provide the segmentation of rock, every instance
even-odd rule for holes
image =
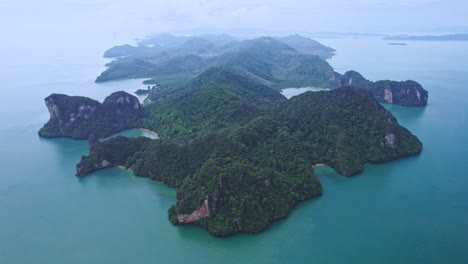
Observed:
[[[178,221],[179,223],[184,224],[192,223],[208,216],[209,216],[209,212],[208,199],[205,199],[204,203],[198,208],[190,214],[181,214],[177,215]]]
[[[423,106],[427,105],[428,99],[428,93],[419,83],[410,80],[401,82],[388,80],[373,82],[366,79],[356,71],[348,71],[339,78],[334,74],[330,82],[337,82],[339,79],[339,86],[346,86],[366,89],[371,91],[376,99],[381,102],[405,106]]]
[[[393,102],[393,95],[390,89],[384,89],[384,100],[388,103],[392,104]]]
[[[398,147],[397,141],[397,137],[393,132],[388,134],[385,137],[385,145],[388,147],[395,149]]]
[[[102,104],[95,100],[86,97],[76,96],[71,96],[60,94],[53,94],[44,99],[50,114],[50,119],[39,132],[39,136],[52,138],[57,137],[67,137],[77,139],[87,139],[92,134],[98,138],[108,136],[125,129],[132,128],[141,114],[141,105],[136,97],[125,92],[115,92],[105,99]]]
[[[383,102],[405,106],[426,106],[428,102],[428,92],[418,83],[414,81],[409,80],[409,81],[400,82],[392,81],[379,81],[372,84],[369,89],[371,89],[375,97],[378,101]]]

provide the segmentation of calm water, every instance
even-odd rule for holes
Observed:
[[[326,90],[328,90],[323,88],[317,87],[301,87],[299,88],[286,88],[281,91],[282,94],[288,99],[296,95],[309,91],[313,91],[313,92]]]
[[[128,41],[130,35],[123,40],[103,38],[51,48],[55,41],[34,45],[9,45],[0,63],[0,74],[2,97],[0,105],[0,236],[0,263],[183,263],[345,263],[468,263],[468,117],[468,43],[430,42],[412,42],[407,46],[388,46],[387,42],[372,38],[350,39],[319,39],[338,50],[338,55],[329,62],[340,71],[355,69],[370,79],[416,79],[430,91],[430,105],[425,108],[406,108],[386,105],[399,120],[424,142],[424,151],[420,156],[386,164],[367,166],[364,173],[352,178],[341,177],[325,166],[316,170],[325,190],[323,197],[303,203],[294,210],[287,219],[280,221],[260,235],[239,235],[225,239],[214,238],[198,227],[174,227],[167,219],[167,210],[175,201],[175,191],[159,183],[136,177],[127,171],[118,169],[103,170],[81,180],[75,177],[75,165],[88,150],[86,141],[40,139],[36,132],[49,117],[42,98],[53,92],[86,95],[100,100],[115,90],[134,91],[142,87],[139,80],[94,84],[93,80],[103,69],[102,52],[111,45]],[[129,131],[130,136],[140,135],[142,131]]]

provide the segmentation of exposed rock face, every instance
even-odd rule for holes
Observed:
[[[103,103],[105,105],[113,105],[119,108],[116,110],[120,110],[124,109],[129,108],[136,110],[140,109],[141,107],[140,103],[137,97],[134,96],[122,91],[120,91],[112,94],[105,99]]]
[[[60,133],[65,133],[68,127],[72,126],[76,122],[81,122],[88,119],[99,107],[99,102],[88,98],[82,97],[78,97],[74,100],[70,100],[70,97],[66,95],[57,94],[53,94],[45,99],[45,102],[49,112],[50,116],[50,121],[56,124],[58,129]]]
[[[388,147],[395,149],[398,147],[397,140],[397,135],[396,137],[395,133],[390,133],[385,136],[385,145]]]
[[[141,105],[136,97],[124,92],[116,92],[107,97],[102,104],[96,101],[86,97],[74,96],[70,96],[59,94],[53,94],[44,99],[50,114],[50,119],[39,132],[39,135],[43,137],[68,137],[78,139],[86,139],[92,134],[98,137],[104,137],[125,129],[133,127],[138,118],[141,114]]]
[[[204,203],[194,211],[190,214],[181,214],[177,215],[178,221],[180,223],[185,224],[192,223],[208,216],[209,216],[209,212],[208,199],[205,199]]]
[[[386,89],[384,89],[384,100],[388,103],[392,104],[393,102],[393,95],[391,91],[392,90]]]
[[[94,156],[94,158],[92,159],[84,159],[82,156],[82,160],[76,165],[76,176],[82,177],[87,175],[92,171],[110,167],[115,166],[115,165],[104,159],[103,155],[99,155],[99,149],[98,147],[99,143],[98,139],[93,135],[95,134],[91,134],[88,140],[90,151]]]
[[[375,98],[379,101],[384,102],[406,106],[423,106],[427,105],[428,99],[428,92],[418,83],[414,81],[406,81],[402,82],[390,81],[379,81],[374,83],[370,86]]]
[[[386,81],[381,81],[373,82],[366,79],[360,74],[354,71],[348,71],[340,77],[334,75],[339,75],[335,72],[330,81],[332,83],[339,83],[338,86],[348,86],[358,88],[363,88],[371,91],[376,99],[381,102],[406,106],[423,106],[427,105],[428,99],[428,92],[418,83],[414,81],[405,81],[401,82],[384,80]]]

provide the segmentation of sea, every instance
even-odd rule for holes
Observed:
[[[420,138],[425,147],[420,155],[384,164],[369,164],[361,174],[351,177],[341,176],[327,166],[313,169],[325,188],[322,197],[302,202],[284,219],[278,221],[260,234],[241,234],[226,238],[215,238],[197,226],[174,226],[168,220],[167,209],[176,202],[176,191],[158,182],[135,176],[130,171],[114,168],[98,171],[85,178],[75,178],[75,167],[81,156],[88,153],[87,141],[64,139],[46,139],[38,137],[37,131],[50,118],[43,99],[52,93],[87,96],[101,101],[112,92],[123,90],[131,93],[145,87],[140,80],[124,80],[96,84],[94,80],[109,60],[102,58],[103,51],[115,44],[131,43],[135,35],[110,34],[93,38],[50,39],[25,32],[2,40],[0,67],[0,254],[0,263],[16,264],[25,263],[72,264],[91,263],[266,263],[370,263],[468,263],[468,42],[407,42],[408,46],[393,46],[378,37],[344,38],[321,38],[316,40],[337,50],[335,56],[328,62],[338,71],[356,70],[370,80],[417,80],[429,91],[429,104],[425,107],[403,107],[384,104],[402,124]],[[148,136],[147,131],[131,130],[120,133],[129,136]],[[295,95],[294,90],[288,90],[288,97]],[[316,88],[301,88],[296,93]]]

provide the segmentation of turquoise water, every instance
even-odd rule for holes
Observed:
[[[49,117],[42,98],[53,92],[86,95],[100,100],[115,90],[134,91],[142,87],[141,79],[97,84],[92,81],[102,71],[105,60],[100,58],[104,49],[118,42],[114,39],[95,39],[79,49],[61,46],[57,49],[32,46],[27,50],[8,50],[7,58],[0,62],[1,91],[3,95],[0,105],[0,237],[0,263],[183,263],[350,263],[468,263],[468,162],[466,152],[468,148],[468,43],[444,42],[412,42],[407,46],[390,46],[384,41],[372,38],[348,39],[319,39],[337,50],[337,55],[329,62],[340,71],[356,69],[369,79],[416,79],[430,91],[430,104],[425,108],[408,108],[386,105],[400,121],[424,142],[424,150],[420,156],[385,164],[368,165],[363,173],[351,178],[341,177],[326,167],[315,169],[326,190],[321,198],[302,203],[287,218],[276,223],[263,233],[256,235],[239,235],[224,239],[214,238],[201,229],[192,226],[174,227],[167,219],[167,210],[175,201],[175,191],[159,183],[133,176],[130,172],[116,168],[99,171],[87,178],[79,179],[74,176],[76,163],[88,150],[87,142],[64,139],[40,139],[36,132]],[[142,131],[130,131],[128,135],[142,135]]]

